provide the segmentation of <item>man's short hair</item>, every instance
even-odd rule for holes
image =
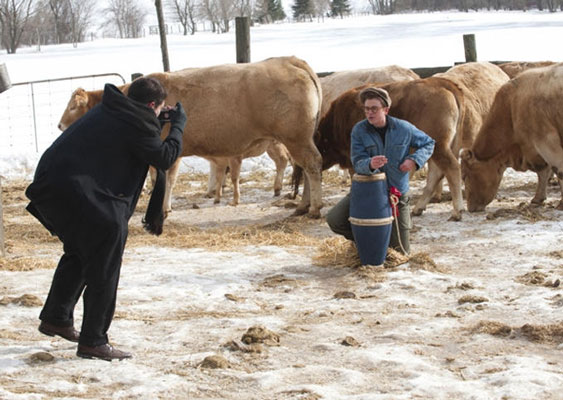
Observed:
[[[146,104],[150,103],[154,101],[156,105],[160,105],[164,101],[167,96],[166,90],[157,79],[146,77],[141,77],[134,80],[131,84],[128,90],[128,97],[136,101]]]
[[[391,99],[388,92],[382,88],[372,87],[367,87],[360,92],[359,96],[362,104],[368,99],[379,99],[382,103],[384,107],[390,107],[392,103]]]

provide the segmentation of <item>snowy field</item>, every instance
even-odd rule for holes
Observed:
[[[160,399],[299,400],[458,399],[554,400],[563,398],[563,294],[560,283],[563,276],[563,213],[555,209],[561,197],[557,186],[550,185],[546,203],[539,207],[528,206],[535,190],[536,174],[507,171],[497,197],[484,213],[464,214],[461,222],[449,222],[450,202],[432,203],[422,216],[414,218],[411,261],[379,271],[338,264],[339,257],[350,251],[347,243],[330,233],[323,216],[349,188],[336,171],[324,172],[322,218],[292,217],[294,200],[272,197],[273,165],[267,157],[245,160],[239,207],[226,206],[232,193],[228,188],[220,205],[204,197],[206,164],[196,157],[186,157],[163,236],[155,238],[143,233],[140,222],[148,196],[145,192],[130,227],[130,238],[124,257],[115,318],[108,335],[115,346],[134,353],[134,359],[111,363],[76,358],[74,344],[42,335],[37,330],[39,313],[62,248],[25,210],[25,191],[38,157],[33,146],[2,148],[0,155],[6,255],[0,258],[0,399]],[[306,24],[264,26],[252,29],[252,59],[294,54],[305,59],[318,72],[396,64],[407,67],[447,65],[463,60],[462,33],[476,33],[479,60],[563,60],[563,13],[440,13],[357,18]],[[152,72],[161,69],[157,37],[135,40],[90,42],[75,48],[65,45],[21,50],[15,55],[0,54],[0,63],[6,64],[13,82],[55,78],[71,74]],[[173,69],[234,61],[234,35],[202,35],[169,38]],[[424,180],[411,182],[414,200],[421,193]],[[77,329],[83,312],[78,306]],[[282,196],[289,192],[287,178]]]

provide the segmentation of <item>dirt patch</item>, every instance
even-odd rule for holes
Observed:
[[[524,338],[532,342],[551,344],[558,344],[563,342],[563,322],[556,323],[552,324],[542,325],[526,324],[518,328],[507,325],[503,323],[492,321],[482,321],[470,330],[474,333],[486,333],[494,336],[509,337],[513,339],[520,338]]]
[[[199,365],[200,368],[213,369],[227,369],[232,368],[232,365],[227,359],[220,355],[212,355],[205,358]]]
[[[513,219],[516,217],[522,217],[529,222],[533,222],[549,220],[553,220],[553,218],[542,214],[543,206],[534,205],[527,203],[521,203],[515,208],[500,208],[492,212],[487,213],[486,219],[492,220],[500,218],[509,219]]]
[[[466,295],[458,299],[458,303],[460,304],[471,303],[475,304],[487,302],[490,301],[486,298],[481,296],[471,295]]]
[[[42,269],[52,269],[56,267],[58,260],[50,258],[28,257],[0,257],[0,270],[7,271],[28,271]]]
[[[276,333],[268,329],[263,326],[257,325],[259,326],[254,326],[248,329],[246,333],[241,337],[242,342],[246,344],[263,343],[269,346],[280,346],[280,336]]]
[[[22,306],[27,307],[39,307],[43,305],[43,303],[37,296],[26,294],[18,297],[14,297],[6,296],[0,299],[0,305],[6,305],[13,304]]]

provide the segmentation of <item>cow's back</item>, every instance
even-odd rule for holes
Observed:
[[[327,76],[320,78],[323,92],[323,98],[321,110],[321,115],[325,115],[329,108],[331,103],[339,96],[346,91],[366,84],[371,82],[384,83],[418,79],[420,77],[411,70],[395,65],[391,65],[377,68],[341,71],[335,72]]]
[[[531,69],[521,73],[504,86],[510,89],[502,93],[509,98],[511,106],[510,112],[517,141],[524,144],[529,141],[530,137],[540,140],[544,132],[557,130],[560,139],[560,143],[563,147],[563,62],[552,66]]]
[[[503,84],[507,82],[510,78],[497,66],[488,62],[473,62],[455,66],[444,73],[433,75],[449,80],[457,85],[463,93],[464,101],[464,118],[462,131],[458,133],[459,139],[462,147],[470,147],[489,112],[497,92]]]

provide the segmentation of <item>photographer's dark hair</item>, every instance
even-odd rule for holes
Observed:
[[[134,80],[131,84],[128,90],[128,97],[136,101],[146,104],[154,101],[156,105],[160,105],[164,101],[167,96],[166,90],[157,79],[147,77],[141,77]]]

